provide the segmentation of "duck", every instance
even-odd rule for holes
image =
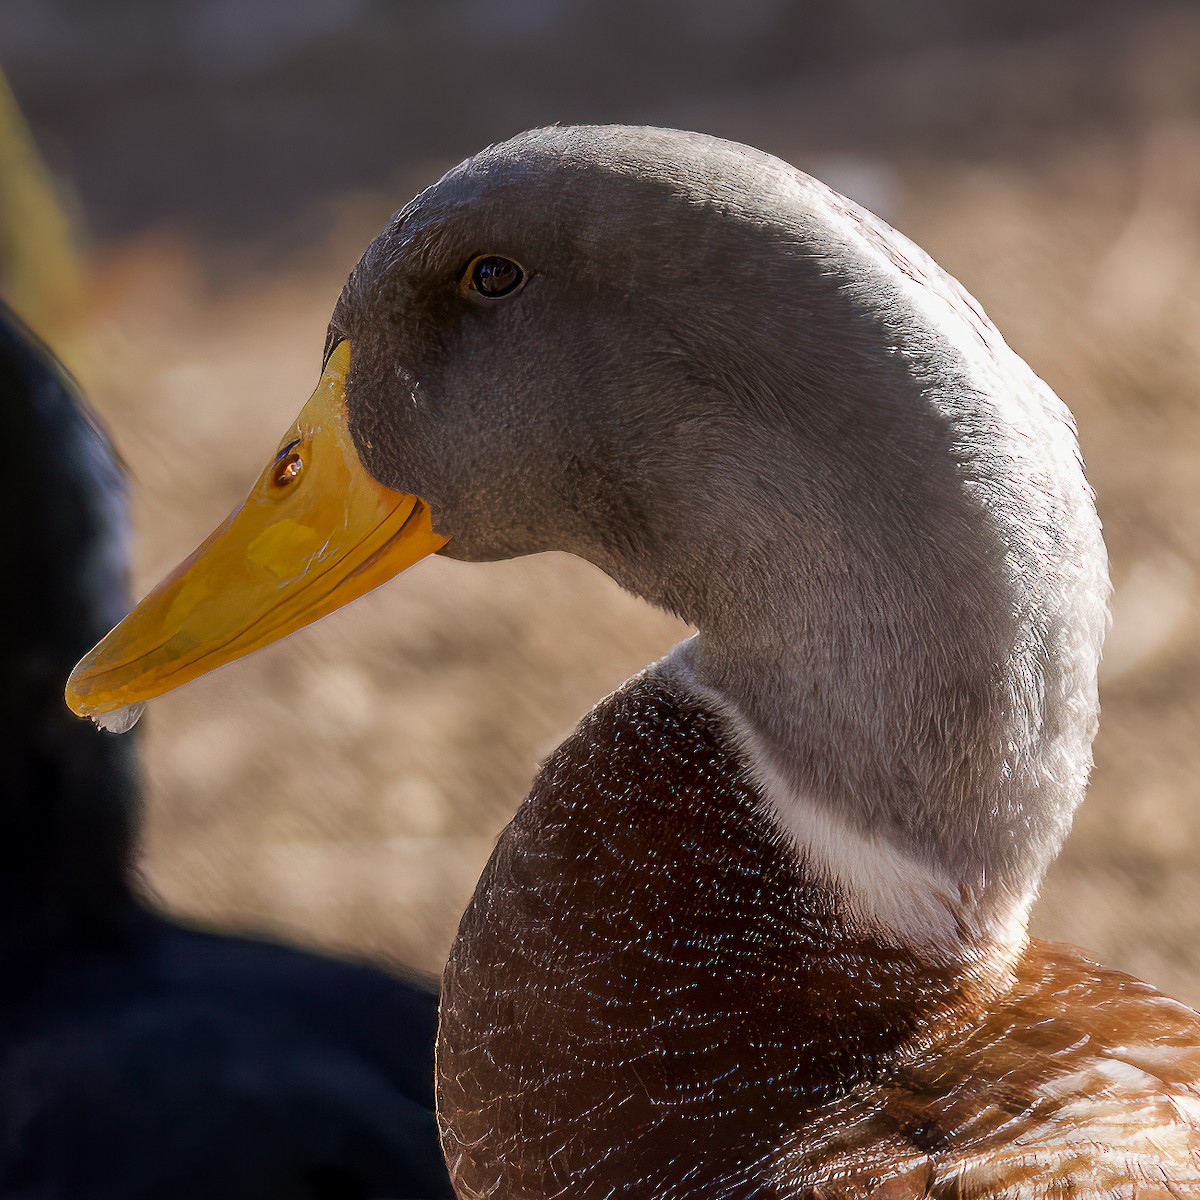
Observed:
[[[138,880],[135,849],[141,806],[134,744],[78,722],[61,704],[61,676],[82,651],[127,610],[126,567],[129,545],[122,469],[104,432],[57,360],[8,307],[0,305],[0,414],[11,451],[1,487],[9,520],[4,545],[9,564],[0,623],[0,829],[0,1194],[18,1200],[261,1200],[353,1200],[360,1197],[448,1197],[453,1195],[437,1138],[432,1080],[437,991],[430,981],[175,920],[160,913]]]
[[[621,126],[552,126],[488,147],[453,169],[396,213],[353,268],[330,318],[319,384],[241,507],[79,663],[66,688],[72,710],[120,727],[151,699],[320,617],[432,554],[479,563],[555,550],[582,556],[631,592],[691,623],[698,631],[598,704],[541,766],[476,885],[445,967],[436,1060],[441,1141],[459,1199],[636,1196],[666,1199],[1200,1196],[1200,1016],[1150,986],[1027,933],[1028,912],[1086,790],[1098,717],[1097,673],[1110,596],[1105,545],[1070,411],[1009,347],[972,295],[901,233],[789,164],[747,146],[692,132]]]

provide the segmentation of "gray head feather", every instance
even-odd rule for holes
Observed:
[[[351,426],[366,465],[382,482],[426,497],[454,556],[483,560],[558,548],[588,557],[626,587],[698,624],[702,632],[690,653],[696,675],[738,706],[792,786],[949,877],[986,909],[1003,911],[1031,893],[1064,837],[1086,782],[1097,715],[1095,676],[1108,599],[1105,552],[1068,411],[1003,341],[974,301],[914,245],[868,214],[780,160],[712,137],[654,129],[589,127],[537,130],[474,156],[402,210],[361,259],[335,311],[331,333],[352,337]],[[458,286],[465,264],[484,252],[509,256],[529,273],[525,289],[505,301],[474,303]]]

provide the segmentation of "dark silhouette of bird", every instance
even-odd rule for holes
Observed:
[[[452,1196],[433,1114],[432,1061],[438,1002],[434,984],[291,947],[187,926],[159,915],[137,889],[134,859],[139,807],[134,744],[75,719],[62,703],[62,681],[77,657],[127,608],[123,475],[107,440],[55,358],[4,305],[0,305],[0,416],[8,453],[0,482],[4,528],[0,593],[0,1195],[9,1200],[290,1200]]]

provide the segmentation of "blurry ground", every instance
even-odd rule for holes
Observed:
[[[847,61],[842,74],[727,79],[724,91],[640,96],[636,106],[511,105],[498,132],[461,120],[453,135],[376,151],[389,163],[373,172],[343,144],[365,133],[335,105],[280,118],[281,93],[256,91],[253,63],[202,95],[231,122],[314,128],[311,171],[342,163],[276,221],[223,215],[239,189],[268,210],[287,171],[254,173],[254,154],[229,175],[218,139],[162,159],[120,158],[120,132],[134,138],[155,95],[141,74],[131,96],[85,118],[52,90],[31,84],[51,60],[4,62],[52,153],[79,188],[79,210],[92,231],[94,292],[88,318],[62,339],[135,476],[136,591],[142,593],[236,504],[316,381],[326,319],[349,267],[388,213],[462,152],[518,126],[573,115],[663,120],[753,140],[851,191],[925,246],[977,295],[1014,345],[1074,409],[1111,549],[1116,596],[1094,787],[1035,914],[1036,933],[1069,941],[1200,1004],[1200,152],[1200,16],[1182,7],[1131,26],[1100,22],[937,48],[910,42],[895,60]],[[321,625],[154,704],[142,728],[148,793],[144,872],[169,907],[232,925],[280,931],[298,939],[440,968],[457,920],[497,832],[512,813],[538,761],[592,703],[686,632],[578,561],[553,556],[487,567],[432,561]],[[452,90],[505,81],[504,53],[482,65],[465,53],[425,86]],[[460,114],[488,108],[486,97],[446,100]],[[397,67],[431,72],[418,44]],[[212,192],[189,160],[207,156]],[[146,199],[137,186],[167,188],[185,191]],[[111,158],[106,175],[97,163],[97,141]]]

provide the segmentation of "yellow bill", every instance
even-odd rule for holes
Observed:
[[[73,711],[119,731],[132,725],[145,702],[301,628],[361,596],[447,543],[433,531],[427,503],[377,483],[363,467],[348,431],[344,391],[351,350],[345,340],[333,350],[318,387],[244,503],[194,553],[163,580],[76,667],[67,683],[66,700]]]

